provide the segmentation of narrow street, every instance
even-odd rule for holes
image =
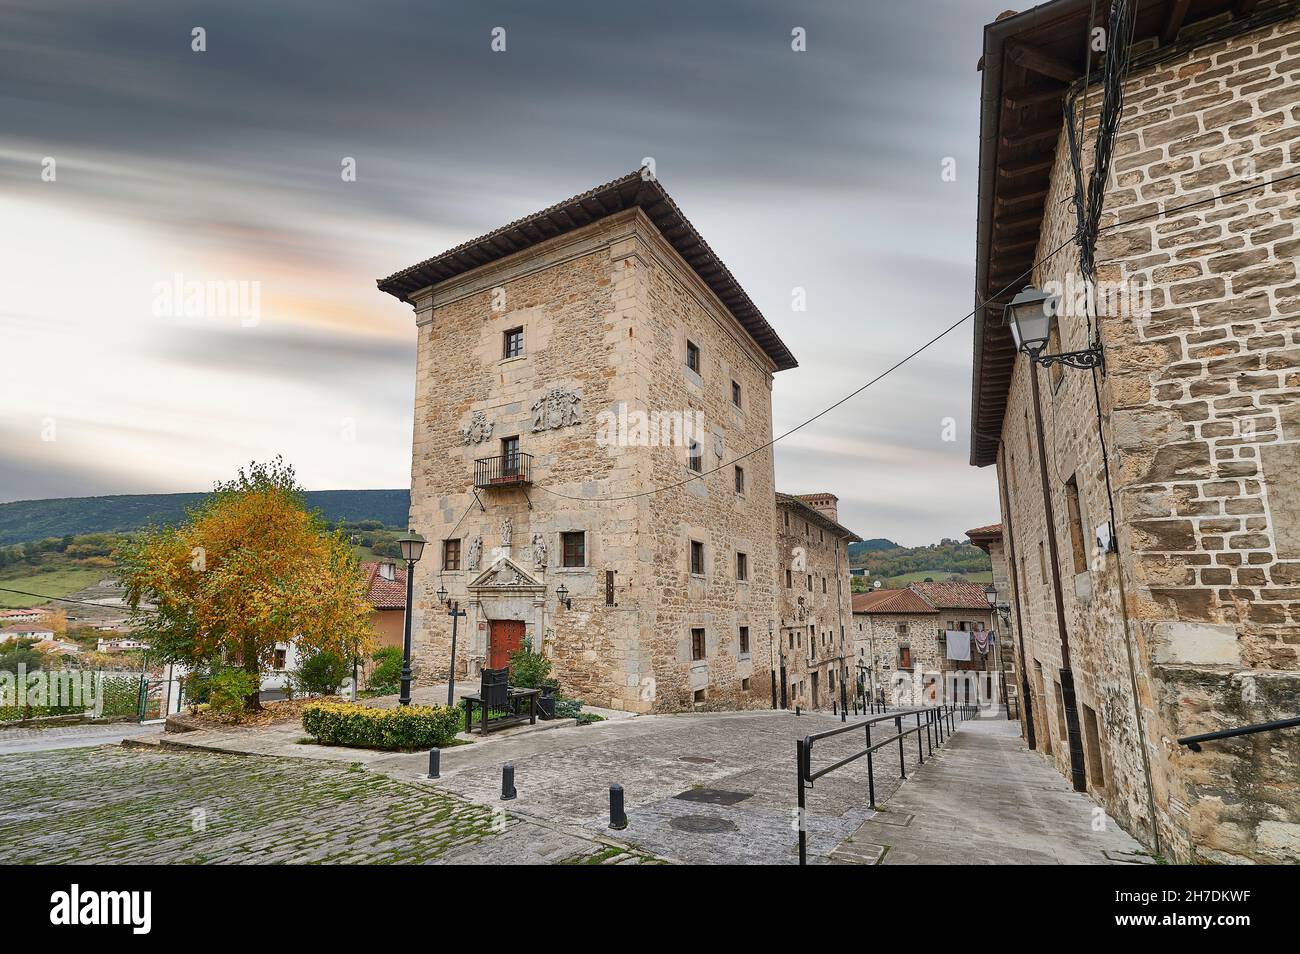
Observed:
[[[994,719],[964,721],[950,742],[927,763],[910,774],[880,811],[864,822],[831,857],[841,863],[924,864],[1110,864],[1151,862],[1138,844],[1084,794],[1074,792],[1066,781],[1042,756],[1029,750],[1019,735],[1019,722]]]

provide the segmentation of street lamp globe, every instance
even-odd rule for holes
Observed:
[[[991,583],[985,587],[984,592],[985,597],[988,604],[991,608],[996,606],[998,598],[998,592],[996,587]]]
[[[399,546],[402,557],[408,564],[412,564],[420,560],[426,541],[424,537],[409,528],[407,533],[398,538],[397,542]]]
[[[1059,297],[1030,286],[1025,286],[1004,309],[1004,320],[1010,329],[1017,350],[1034,357],[1044,349],[1050,337]]]
[[[447,603],[448,592],[444,585],[439,588],[436,592],[436,595],[440,603],[444,605]]]

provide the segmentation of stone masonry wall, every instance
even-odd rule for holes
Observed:
[[[1193,756],[1173,741],[1182,734],[1254,722],[1294,707],[1300,680],[1300,552],[1295,543],[1300,494],[1300,290],[1296,277],[1298,179],[1178,213],[1155,214],[1266,180],[1294,167],[1300,153],[1300,34],[1295,20],[1208,42],[1132,69],[1097,252],[1099,283],[1143,283],[1152,291],[1149,317],[1123,300],[1103,310],[1100,325],[1107,356],[1106,376],[1098,378],[1116,515],[1118,554],[1095,551],[1093,532],[1111,518],[1090,373],[1039,371],[1048,471],[1090,793],[1134,835],[1151,844],[1143,739],[1163,851],[1175,860],[1269,860],[1300,835],[1300,803],[1293,780],[1298,743],[1280,733],[1248,746],[1230,744]],[[1013,524],[1037,742],[1069,774],[1055,675],[1062,661],[1044,539],[1046,532],[1026,360],[1019,358],[1004,420],[1001,472],[1011,503],[1002,520]],[[1040,258],[1073,233],[1072,182],[1061,138],[1038,251]],[[1086,347],[1088,321],[1081,311],[1060,318],[1060,351]],[[1078,274],[1073,245],[1038,268],[1036,285]],[[1085,564],[1075,572],[1069,481],[1076,485]]]
[[[785,654],[790,707],[831,709],[840,699],[840,682],[848,672],[849,689],[853,689],[854,667],[852,638],[849,632],[852,616],[848,555],[845,541],[835,532],[819,524],[804,505],[778,503],[774,511],[776,526],[776,555],[778,567],[780,650]]]
[[[770,362],[637,209],[598,222],[452,280],[415,300],[419,334],[412,472],[412,525],[431,541],[416,570],[413,618],[419,682],[446,680],[452,623],[433,593],[442,585],[469,615],[458,624],[457,675],[464,678],[486,662],[491,618],[523,619],[527,638],[551,657],[564,692],[596,705],[643,711],[689,709],[697,687],[715,704],[751,704],[751,692],[742,688],[760,658],[765,675],[767,620],[772,617],[772,478],[770,450],[746,461],[747,495],[735,495],[730,472],[660,495],[636,496],[683,480],[686,448],[645,446],[635,434],[611,424],[635,410],[701,410],[709,426],[705,464],[713,460],[712,435],[717,433],[727,450],[763,445],[770,437]],[[483,488],[472,494],[474,459],[500,454],[499,439],[519,435],[521,452],[533,455],[530,488]],[[556,387],[581,393],[581,422],[535,428],[535,402]],[[504,554],[537,582],[532,588],[470,591],[470,583]],[[683,377],[686,328],[706,356],[706,386],[693,385]],[[586,566],[562,567],[561,532],[585,531]],[[708,580],[687,580],[690,538],[708,545]],[[709,648],[703,668],[690,660],[690,624],[706,626]],[[473,424],[476,411],[493,426],[490,440],[468,443],[460,430]],[[441,540],[461,540],[462,570],[443,570]],[[503,358],[503,332],[524,328],[524,355]],[[735,583],[734,549],[749,546],[750,583]],[[746,401],[742,411],[729,406],[731,378],[741,380]],[[751,625],[751,653],[738,652],[738,625]],[[484,547],[478,570],[467,567],[469,551],[477,536]],[[534,561],[534,537],[547,547],[544,568]],[[563,583],[573,607],[559,607],[554,592]],[[512,524],[512,546],[503,550],[503,522]],[[613,572],[613,606],[606,595],[606,572]]]

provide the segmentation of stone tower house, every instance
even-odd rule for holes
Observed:
[[[462,679],[507,662],[510,650],[526,642],[550,656],[564,691],[591,704],[641,712],[683,710],[699,704],[756,705],[769,703],[769,625],[776,617],[771,394],[772,374],[796,366],[795,359],[729,272],[654,178],[644,170],[610,182],[383,279],[378,287],[413,306],[419,327],[411,492],[411,526],[430,541],[414,577],[413,638],[420,682],[446,680],[451,651],[451,619],[435,594],[442,588],[467,614],[459,623],[455,673]]]

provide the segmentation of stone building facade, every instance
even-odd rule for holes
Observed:
[[[849,679],[845,692],[851,695],[853,663],[848,629],[852,614],[847,544],[861,539],[838,522],[837,497],[828,493],[796,495],[777,493],[775,512],[779,624],[777,645],[778,665],[785,669],[788,706],[815,709],[838,708],[842,680]]]
[[[989,681],[998,672],[999,658],[993,642],[996,625],[981,586],[965,582],[914,583],[907,588],[878,590],[853,596],[853,648],[856,659],[864,663],[872,689],[884,689],[886,700],[919,704],[918,691],[938,677],[945,687],[944,699],[963,703],[1000,702],[1000,683]],[[947,633],[953,631],[972,633],[969,643],[970,660],[960,661],[948,658]],[[971,674],[955,683],[947,675],[959,672]]]
[[[458,605],[455,675],[474,679],[483,667],[505,665],[510,651],[526,643],[550,656],[564,692],[594,705],[644,712],[770,704],[769,630],[777,615],[771,399],[772,375],[796,362],[756,308],[652,176],[635,172],[381,280],[379,288],[413,305],[418,329],[417,383],[412,463],[411,526],[430,541],[415,571],[413,621],[418,681],[426,683],[447,679],[453,622],[437,592]]]
[[[1295,861],[1300,858],[1300,736],[1292,729],[1187,747],[1178,738],[1296,716],[1300,706],[1300,286],[1297,282],[1299,179],[1273,183],[1300,160],[1300,11],[1295,3],[1197,4],[1202,20],[1187,22],[1188,4],[1142,4],[1096,254],[1102,296],[1095,320],[1105,357],[1105,372],[1037,368],[1014,350],[998,320],[1004,296],[977,313],[972,464],[997,466],[1012,605],[1022,635],[1035,745],[1136,837],[1175,861]],[[979,297],[993,296],[1029,262],[1036,287],[1078,279],[1072,168],[1065,132],[1040,97],[1040,71],[1054,70],[1077,87],[1087,7],[1058,2],[989,25],[985,35]],[[1088,316],[1064,308],[1050,353],[1088,347]],[[1089,128],[1098,113],[1099,93],[1088,96]],[[1030,375],[1038,375],[1041,408],[1036,408]],[[1034,135],[1049,151],[1030,154]]]
[[[973,545],[983,549],[990,557],[992,584],[996,591],[996,616],[991,617],[998,638],[998,666],[1001,677],[1001,696],[1009,718],[1024,721],[1020,702],[1024,695],[1017,643],[1019,636],[1011,603],[1012,598],[1006,550],[1003,540],[1001,523],[967,530],[967,535]]]

